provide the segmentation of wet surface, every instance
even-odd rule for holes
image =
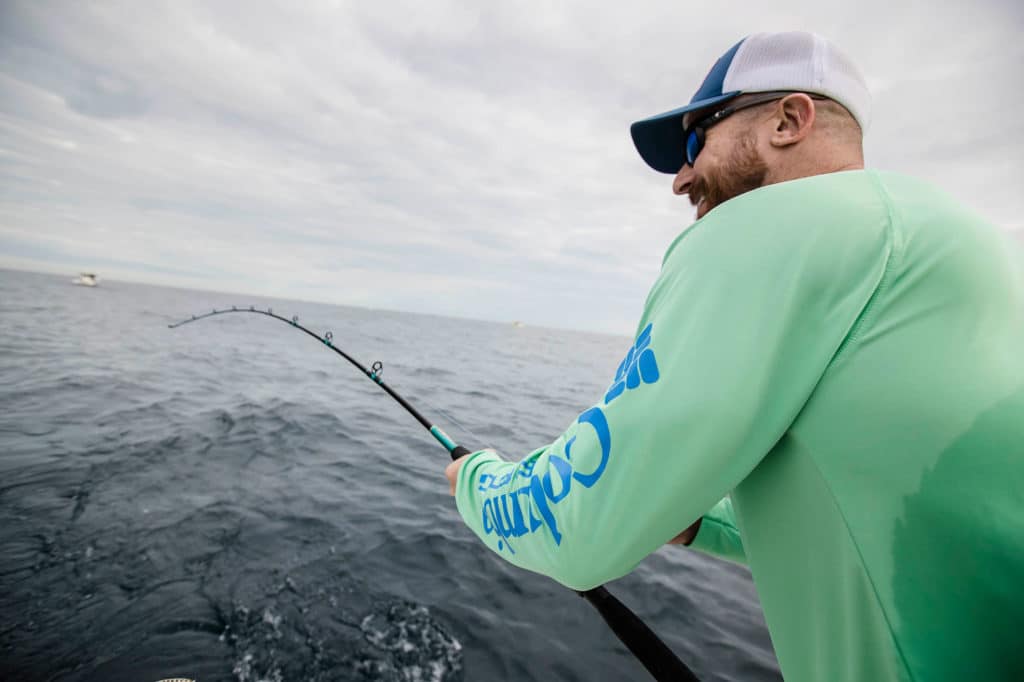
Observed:
[[[514,568],[488,552],[461,523],[442,477],[447,455],[419,425],[354,368],[280,322],[251,315],[226,315],[169,331],[166,324],[215,307],[256,304],[299,319],[316,331],[333,330],[335,343],[365,363],[384,361],[384,379],[458,440],[521,455],[551,440],[604,391],[629,339],[324,305],[272,301],[110,282],[91,290],[57,277],[0,271],[0,545],[0,678],[30,680],[144,680],[180,676],[203,680],[545,680],[648,679],[587,603],[555,582]],[[778,671],[748,572],[677,548],[665,548],[609,588],[652,626],[705,680],[778,680]]]

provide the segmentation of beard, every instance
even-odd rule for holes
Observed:
[[[756,141],[754,135],[746,135],[739,140],[730,154],[718,168],[707,171],[693,180],[688,194],[691,202],[695,207],[703,197],[705,203],[699,210],[705,214],[715,207],[735,197],[764,185],[768,174],[768,167],[756,148]]]

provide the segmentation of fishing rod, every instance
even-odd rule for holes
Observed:
[[[643,621],[602,585],[588,590],[573,590],[595,607],[606,623],[622,642],[637,658],[657,682],[698,682],[697,677]],[[279,320],[318,340],[354,366],[395,400],[408,412],[446,448],[454,460],[473,451],[457,443],[440,428],[432,423],[400,395],[382,380],[383,364],[376,360],[369,369],[334,344],[332,331],[328,331],[322,336],[299,324],[297,315],[289,319],[273,312],[272,308],[263,310],[250,306],[244,309],[233,305],[231,309],[216,310],[189,318],[167,326],[172,329],[213,316],[230,313],[242,313],[259,314]]]

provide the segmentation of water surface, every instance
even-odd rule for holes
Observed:
[[[602,394],[630,340],[609,336],[103,281],[96,289],[71,285],[69,278],[0,270],[0,679],[144,681],[179,675],[207,681],[378,680],[643,680],[650,679],[584,600],[548,579],[514,568],[486,550],[462,523],[445,488],[446,452],[381,390],[315,341],[272,319],[250,315],[224,315],[169,331],[166,324],[215,307],[268,306],[320,332],[332,330],[335,343],[366,364],[382,360],[385,380],[467,446],[485,444],[517,457],[550,441]],[[779,680],[779,674],[748,571],[680,548],[664,548],[609,588],[654,628],[704,680]]]

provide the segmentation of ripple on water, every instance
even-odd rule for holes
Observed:
[[[233,653],[232,673],[238,682],[301,680],[312,682],[331,680],[379,680],[383,682],[452,682],[463,679],[462,645],[424,605],[380,594],[373,594],[356,584],[336,582],[326,587],[322,581],[315,587],[304,588],[300,582],[288,576],[280,583],[276,592],[248,605],[237,602],[226,612],[220,641],[228,645]]]

